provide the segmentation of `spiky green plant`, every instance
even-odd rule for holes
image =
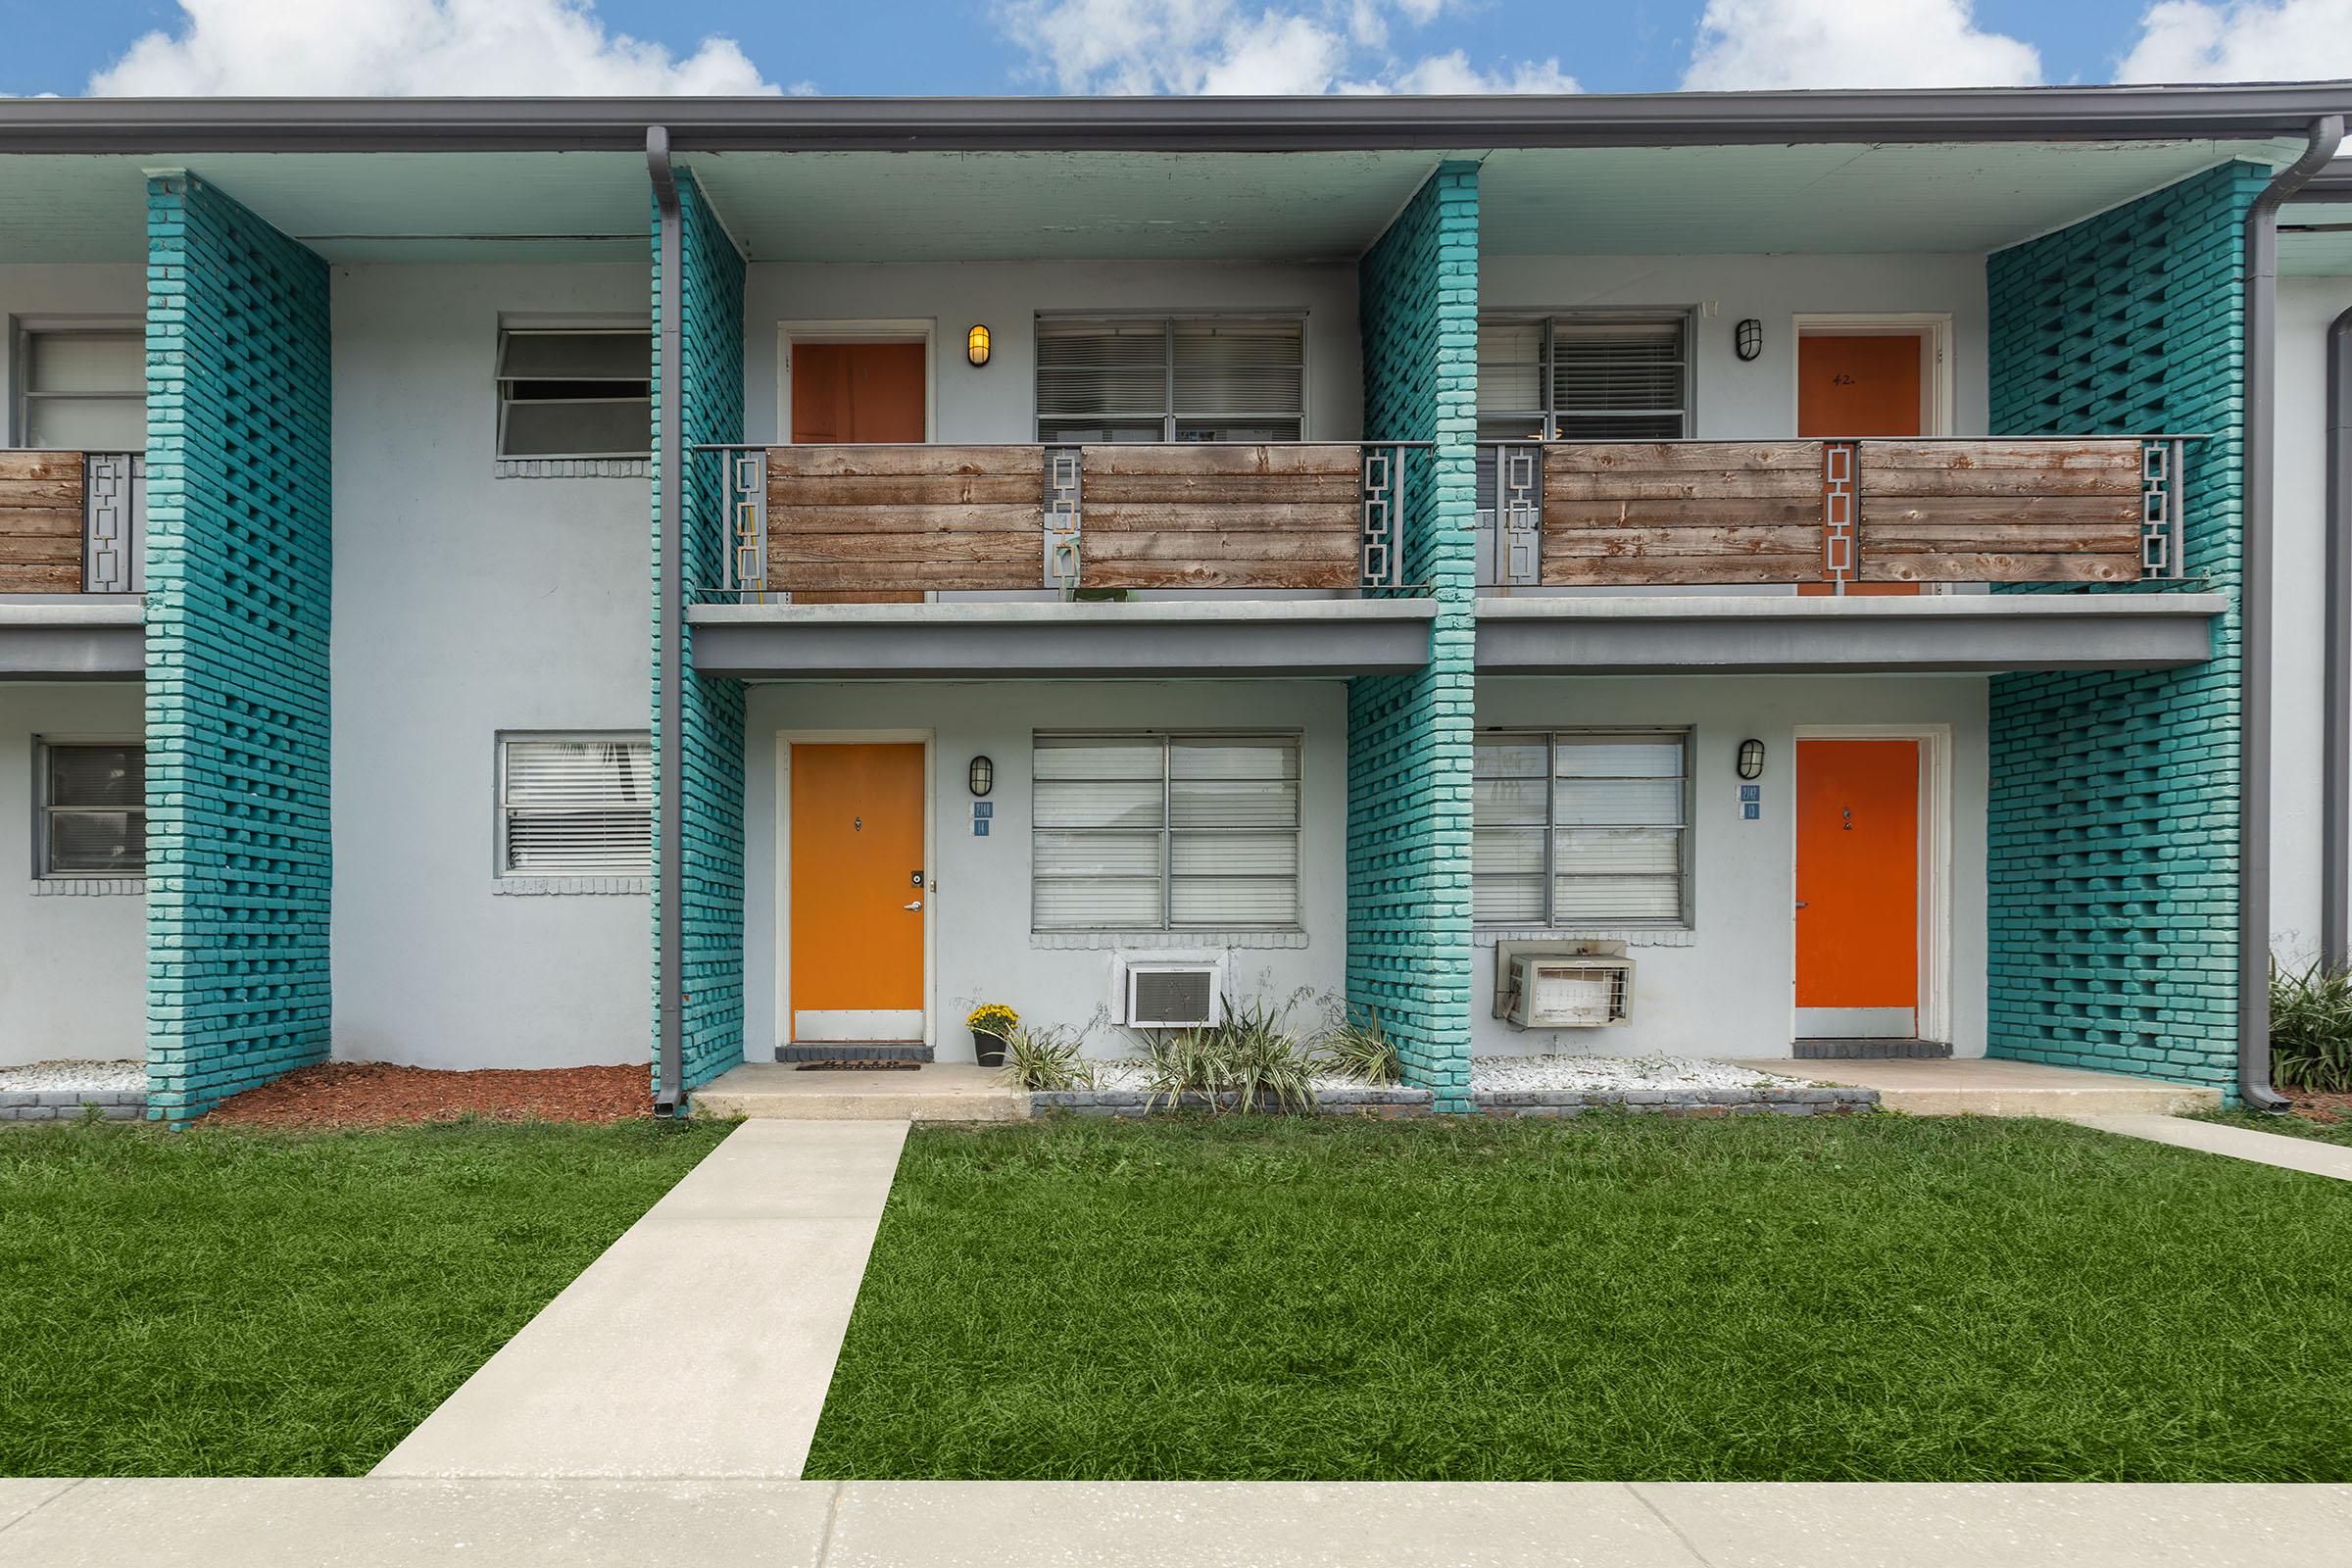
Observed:
[[[1335,1075],[1372,1085],[1391,1085],[1401,1080],[1401,1060],[1396,1041],[1385,1033],[1376,1010],[1367,1009],[1359,1015],[1352,1015],[1323,1036],[1319,1043],[1319,1060]]]
[[[1081,1039],[1072,1031],[1052,1027],[1016,1024],[1004,1037],[1005,1049],[1004,1072],[1019,1087],[1030,1092],[1064,1092],[1091,1089],[1095,1082],[1093,1065],[1083,1057]]]
[[[2352,1092],[2352,970],[2330,968],[2317,960],[2298,971],[2283,970],[2274,956],[2271,969],[2271,1070],[2275,1084],[2327,1093]]]
[[[1222,1021],[1211,1026],[1171,1031],[1145,1039],[1145,1077],[1150,1108],[1175,1107],[1186,1093],[1206,1096],[1212,1108],[1223,1108],[1225,1096],[1232,1096],[1234,1108],[1247,1112],[1269,1104],[1287,1111],[1304,1111],[1314,1106],[1312,1056],[1286,1025],[1287,1010],[1254,1000],[1232,1007]]]

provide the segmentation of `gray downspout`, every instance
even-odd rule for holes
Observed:
[[[2343,970],[2352,956],[2352,307],[2332,319],[2327,339],[2327,456],[2325,513],[2326,646],[2324,679],[2324,779],[2323,784],[2321,958],[2328,970]]]
[[[2343,137],[2345,122],[2341,114],[2322,117],[2311,123],[2306,151],[2257,194],[2244,220],[2245,276],[2243,375],[2243,526],[2239,590],[2241,701],[2238,912],[2238,1018],[2237,1086],[2243,1104],[2262,1111],[2282,1111],[2290,1102],[2272,1086],[2270,1071],[2270,910],[2272,605],[2278,214],[2282,202],[2328,164]]]
[[[683,1113],[682,802],[683,549],[680,521],[682,439],[681,215],[666,127],[656,125],[646,130],[647,161],[660,214],[658,371],[661,378],[656,459],[656,522],[659,560],[658,590],[659,863],[657,867],[659,1086],[655,1097],[657,1115]]]

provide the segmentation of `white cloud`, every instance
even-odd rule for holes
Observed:
[[[2032,44],[1977,26],[1970,0],[1707,0],[1691,63],[1681,85],[1687,90],[2031,85],[2041,80],[2039,54]]]
[[[2140,82],[2307,80],[2352,76],[2352,0],[2232,0],[2219,4],[2201,0],[2164,0],[2142,15],[2140,37],[2118,68],[2117,80]]]
[[[183,16],[176,31],[156,30],[138,37],[119,60],[90,78],[92,95],[410,95],[764,94],[777,92],[732,39],[710,37],[683,59],[659,44],[607,30],[591,0],[177,0]]]
[[[1003,32],[1031,56],[1033,75],[1062,92],[1128,94],[1309,94],[1333,92],[1570,92],[1578,86],[1553,59],[1500,63],[1490,72],[1474,67],[1460,48],[1410,60],[1385,54],[1396,25],[1420,27],[1437,19],[1455,0],[1305,0],[1305,4],[1257,6],[1246,0],[1005,0],[996,13]]]

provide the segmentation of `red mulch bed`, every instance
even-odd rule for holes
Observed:
[[[449,1120],[469,1114],[485,1119],[606,1122],[648,1116],[652,1113],[651,1071],[644,1063],[537,1070],[435,1070],[383,1063],[329,1062],[294,1070],[267,1084],[227,1099],[205,1117],[205,1121],[279,1127],[360,1128]]]
[[[2285,1091],[2294,1101],[2288,1114],[2325,1125],[2331,1125],[2352,1119],[2352,1093],[2334,1093],[2296,1089]]]

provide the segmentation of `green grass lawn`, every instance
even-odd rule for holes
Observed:
[[[2275,1115],[2257,1111],[2239,1109],[2193,1113],[2192,1118],[2232,1126],[2352,1147],[2352,1119],[2326,1123],[2295,1115]]]
[[[90,1125],[17,1127],[0,1139],[0,1475],[340,1475],[364,1473],[696,1162],[726,1129],[643,1122],[597,1126],[458,1124],[386,1131],[311,1134]]]
[[[1434,1125],[1231,1119],[1210,1124],[1054,1121],[971,1131],[917,1126],[907,1147],[806,1473],[813,1477],[1273,1478],[2352,1481],[2352,1186],[2052,1123],[1875,1117],[1838,1120],[1621,1118]]]

